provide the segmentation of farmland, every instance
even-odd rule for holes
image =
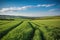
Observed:
[[[0,40],[60,40],[60,19],[49,19],[47,20],[48,19],[43,20],[45,19],[41,20],[34,20],[36,19],[32,20],[26,19],[27,20],[23,19],[25,20],[19,20],[15,19],[17,20],[10,20],[12,21],[8,20],[0,20]]]

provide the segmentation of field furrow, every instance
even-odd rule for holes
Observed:
[[[33,34],[35,34],[33,38],[33,40],[45,40],[44,34],[39,28],[39,26],[34,23],[30,22],[31,26],[32,24],[35,30],[35,33]],[[36,35],[36,36],[35,37],[35,35]]]
[[[39,29],[44,33],[44,36],[45,36],[46,40],[60,40],[60,38],[59,37],[60,37],[60,33],[59,32],[60,32],[60,27],[59,27],[59,24],[60,24],[59,21],[56,21],[56,22],[55,21],[49,21],[48,23],[47,21],[36,21],[31,23],[32,23],[36,24],[37,26],[39,26]],[[47,24],[45,22],[47,22]],[[54,24],[56,24],[54,25]],[[56,26],[55,25],[56,25]],[[58,36],[59,36],[59,37]]]
[[[0,27],[0,39],[10,31],[18,26],[23,22],[21,21],[19,22],[15,21],[17,22],[12,22],[8,24],[4,25]]]
[[[31,26],[31,25],[28,24],[28,22],[23,22],[22,24],[18,26],[13,30],[11,31],[0,40],[28,40],[32,39],[32,34],[34,30],[33,29]]]
[[[13,20],[9,21],[11,20],[7,20],[3,21],[5,20],[0,20],[0,40],[60,40],[60,20],[52,20],[54,19],[48,20],[33,20],[25,19],[27,20],[23,19],[22,20],[18,19],[19,20],[15,19],[17,20]]]

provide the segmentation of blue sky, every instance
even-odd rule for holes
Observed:
[[[33,16],[31,17],[36,17],[39,16],[37,17],[44,16],[51,16],[60,15],[60,2],[59,4],[60,0],[0,0],[0,15],[9,15],[22,16],[31,16],[29,17]]]

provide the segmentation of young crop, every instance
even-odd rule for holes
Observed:
[[[5,25],[0,26],[0,38],[1,38],[11,30],[19,25],[20,25],[21,21],[20,22],[16,21],[12,21],[14,22],[11,22]]]
[[[31,38],[32,36],[33,30],[29,24],[27,23],[29,22],[23,22],[22,24],[18,26],[7,34],[7,35],[2,38],[1,40],[29,40],[33,38]]]

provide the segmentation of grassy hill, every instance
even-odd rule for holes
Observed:
[[[4,15],[0,15],[0,19],[28,19],[37,20],[48,19],[60,19],[60,16],[50,16],[38,17],[32,17],[20,16],[16,16]]]
[[[4,15],[0,16],[0,40],[60,40],[60,16],[53,16],[39,17],[27,17],[15,16],[11,16]]]

